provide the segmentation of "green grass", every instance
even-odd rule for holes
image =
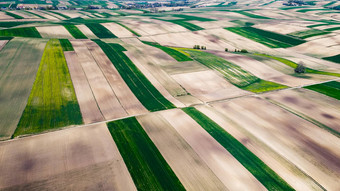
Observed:
[[[323,7],[327,7],[332,5],[338,1],[332,1],[324,5],[323,6]]]
[[[23,28],[19,28],[7,29],[0,30],[0,36],[4,36],[21,37],[28,37],[41,38],[41,36],[40,34],[35,27],[27,27]]]
[[[287,86],[263,80],[255,76],[249,72],[244,70],[240,67],[234,64],[229,62],[224,59],[209,53],[197,50],[189,49],[182,49],[186,52],[189,53],[192,58],[211,69],[215,70],[221,73],[224,77],[227,80],[231,83],[240,88],[249,91],[256,93],[280,89],[287,88]]]
[[[46,130],[72,125],[81,124],[82,122],[82,118],[77,100],[62,48],[58,39],[50,39],[45,48],[37,74],[36,78],[25,109],[22,115],[16,130],[15,131],[13,136],[42,132]]]
[[[69,40],[67,39],[59,39],[60,43],[62,47],[63,51],[74,51],[73,47]]]
[[[278,61],[290,67],[295,69],[298,65],[298,64],[294,62],[287,59],[282,58],[269,55],[263,54],[255,54],[253,55],[261,56],[273,59]],[[328,75],[333,76],[340,77],[340,75],[339,73],[335,73],[323,71],[321,71],[309,68],[306,68],[306,71],[304,72],[308,73],[324,75]]]
[[[58,15],[66,19],[70,19],[71,17],[68,16],[56,11],[50,11],[50,12]]]
[[[194,16],[181,14],[173,14],[170,16],[177,17],[184,19],[181,21],[191,21],[193,20],[205,22],[210,21],[217,21],[214,19],[206,18]]]
[[[132,62],[132,61],[121,51],[125,49],[118,44],[108,44],[100,40],[92,40],[99,45],[111,61],[122,77],[131,90],[141,103],[150,111],[155,111],[168,109],[176,107],[172,103],[167,100],[151,83],[143,74]]]
[[[13,13],[12,12],[8,12],[6,11],[5,13],[10,16],[16,19],[23,19],[25,18],[21,16]]]
[[[183,108],[182,110],[186,113],[192,118],[204,129],[229,152],[251,173],[269,190],[295,190],[286,182],[269,167],[255,155],[250,151],[241,143],[226,131],[220,126],[208,117],[196,109],[191,107],[192,108]]]
[[[180,191],[185,189],[177,177],[146,133],[143,128],[134,117],[129,118],[108,123],[108,128],[114,140],[136,186],[138,190],[142,190],[149,191],[153,190],[157,191],[166,190]]]
[[[193,59],[182,53],[174,49],[168,47],[162,46],[160,44],[153,42],[142,41],[143,43],[148,45],[153,46],[162,50],[178,61],[180,62],[187,61],[192,61]]]
[[[299,31],[288,34],[289,35],[304,39],[307,38],[315,36],[323,35],[331,33],[326,31],[315,29],[308,29],[310,30]]]
[[[318,84],[309,86],[305,86],[304,88],[312,90],[334,98],[340,100],[340,82],[333,81],[331,82],[327,82],[322,84]]]
[[[305,12],[316,11],[328,11],[331,9],[327,9],[323,8],[325,9],[301,9],[296,11],[296,12],[307,13]]]
[[[136,32],[128,27],[116,21],[114,21],[115,23],[123,27],[138,37],[141,37],[141,35]]]
[[[79,39],[87,39],[87,37],[74,25],[63,25],[69,32],[74,38]]]
[[[283,7],[278,9],[285,10],[297,9],[302,8],[306,8],[309,6],[286,6],[288,7]]]
[[[303,43],[306,42],[305,40],[296,38],[289,36],[281,34],[263,30],[251,27],[227,27],[229,28],[225,28],[225,29],[245,37],[257,42],[261,43],[271,48],[286,48],[298,45]]]
[[[340,63],[340,54],[337,55],[328,57],[324,57],[323,59],[337,63]]]
[[[113,34],[106,28],[100,24],[96,23],[88,23],[84,25],[86,25],[98,38],[118,38]]]

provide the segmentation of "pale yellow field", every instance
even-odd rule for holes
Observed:
[[[36,27],[36,28],[40,34],[43,38],[60,38],[73,39],[73,37],[67,30],[64,26],[48,26],[44,27]]]

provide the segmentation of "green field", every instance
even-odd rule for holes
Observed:
[[[47,40],[45,39],[19,38],[15,38],[6,44],[6,45],[0,52],[0,103],[0,139],[5,138],[10,138],[14,132],[25,108],[33,84],[37,73]]]
[[[148,45],[153,46],[162,50],[178,61],[180,62],[187,61],[192,61],[193,59],[182,53],[174,49],[168,47],[162,46],[160,44],[153,42],[142,41],[143,43]]]
[[[0,36],[5,36],[22,37],[27,37],[42,38],[40,34],[35,27],[28,27],[24,28],[16,28],[0,30]]]
[[[296,12],[307,13],[305,12],[316,11],[328,11],[332,9],[324,9],[326,8],[322,9],[314,8],[316,9],[301,9],[296,11]]]
[[[108,123],[109,130],[120,152],[135,184],[138,190],[142,190],[149,191],[153,190],[157,191],[166,190],[180,191],[185,189],[179,180],[146,133],[142,127],[134,117],[129,118]]]
[[[190,15],[178,14],[173,14],[170,16],[182,18],[183,21],[191,21],[193,20],[205,22],[208,21],[215,21],[217,20],[213,19],[201,17],[194,16]]]
[[[16,19],[23,19],[25,18],[21,16],[13,13],[11,12],[6,11],[5,13],[10,16]]]
[[[74,25],[63,25],[69,32],[74,38],[79,39],[87,39],[87,37]]]
[[[203,30],[204,28],[198,26],[188,22],[180,20],[167,20],[165,21],[171,22],[173,23],[181,26],[188,29],[188,30],[193,31]]]
[[[328,31],[329,32],[333,31],[340,30],[340,27],[332,27],[334,28],[330,28],[324,29],[324,31]]]
[[[241,143],[221,127],[216,123],[205,115],[196,109],[191,107],[192,108],[183,108],[182,110],[188,114],[191,117],[204,129],[217,141],[237,159],[246,169],[250,172],[269,190],[295,190],[262,161],[255,155],[250,151]]]
[[[186,52],[189,53],[192,58],[211,69],[215,70],[221,73],[229,82],[242,89],[256,93],[280,89],[287,88],[287,86],[263,80],[244,70],[240,67],[221,58],[210,53],[192,49],[182,49]]]
[[[307,38],[315,36],[323,35],[331,33],[326,31],[315,29],[308,29],[310,30],[299,31],[288,34],[289,35],[300,38],[304,39]]]
[[[340,63],[340,54],[337,55],[328,57],[324,57],[323,59],[337,63]]]
[[[281,34],[263,30],[251,27],[227,27],[229,28],[225,28],[225,29],[255,41],[265,45],[271,48],[286,48],[298,45],[303,43],[306,42],[305,40],[296,38],[289,36]]]
[[[99,45],[111,61],[122,77],[131,90],[141,103],[150,111],[155,111],[167,109],[174,108],[175,106],[165,98],[163,96],[151,83],[142,73],[123,52],[124,48],[118,44],[107,44],[102,41],[98,40],[92,40]]]
[[[295,69],[298,65],[298,64],[287,59],[282,58],[269,55],[263,54],[253,54],[255,55],[270,58],[278,61],[290,67]],[[307,67],[305,71],[307,73],[317,74],[324,75],[328,75],[333,76],[340,77],[340,75],[339,73],[335,73],[331,72],[321,71],[313,69]]]
[[[118,38],[113,34],[106,28],[100,24],[96,23],[88,23],[84,25],[86,25],[98,38]]]
[[[332,81],[331,82],[327,82],[322,84],[318,84],[304,87],[304,88],[312,90],[326,95],[330,97],[332,97],[336,99],[340,100],[340,82]]]
[[[220,11],[225,11],[238,13],[246,16],[251,18],[260,19],[270,19],[272,18],[261,16],[262,15],[258,15],[251,13],[250,13],[246,11],[234,11],[226,10],[222,10]]]
[[[7,27],[5,28],[13,27],[26,24],[35,23],[34,21],[26,21],[18,22],[20,21],[14,22],[8,22],[4,21],[6,22],[0,22],[0,27]]]
[[[69,40],[67,39],[59,39],[60,43],[62,47],[63,51],[74,51],[73,47]]]
[[[13,136],[42,132],[46,130],[73,125],[82,124],[82,118],[77,100],[71,79],[61,45],[58,39],[50,39],[45,48],[34,84],[32,89],[25,109]]]

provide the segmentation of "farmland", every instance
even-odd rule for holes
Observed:
[[[123,1],[93,0],[89,1],[71,0],[14,0],[0,2],[0,190],[115,190],[119,191],[198,190],[247,190],[261,191],[310,190],[340,190],[340,34],[340,1],[310,1],[244,0],[224,2],[220,1]]]

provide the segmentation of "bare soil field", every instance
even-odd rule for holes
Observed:
[[[82,68],[81,63],[79,63],[77,54],[73,51],[67,51],[69,52],[64,52],[64,53],[68,66],[72,80],[76,95],[80,108],[82,114],[83,120],[85,124],[102,121],[104,120],[104,118],[99,108],[98,107],[96,100],[93,95],[93,93],[89,84],[86,76]]]
[[[127,115],[126,111],[123,108],[120,104],[116,96],[104,75],[94,59],[91,53],[85,45],[84,41],[78,40],[70,40],[78,57],[79,62],[80,62],[89,82],[90,86],[97,101],[99,107],[105,119],[113,119],[123,117]]]
[[[126,84],[123,79],[119,74],[118,72],[109,59],[106,55],[96,43],[90,40],[85,40],[87,41],[83,41],[86,46],[101,69],[103,73],[114,92],[120,103],[127,113],[131,115],[135,115],[145,113],[149,112],[148,111],[140,102]]]
[[[217,111],[211,107],[207,106],[197,106],[196,108],[207,116],[214,121],[235,138],[245,146],[253,153],[258,157],[274,171],[290,185],[297,190],[323,190],[315,182],[315,181],[308,176],[302,171],[293,164],[278,154],[273,150],[267,146],[247,131],[237,125]]]
[[[105,27],[115,35],[119,38],[130,37],[134,37],[136,36],[125,28],[119,25],[120,24],[112,23],[103,23],[101,24]]]
[[[281,84],[289,86],[298,86],[310,84],[315,83],[315,81],[307,79],[299,78],[287,75],[284,74],[270,67],[263,63],[249,57],[241,55],[231,54],[233,53],[220,52],[214,51],[216,52],[212,52],[212,53],[225,59],[237,65],[250,72],[256,76],[262,79],[275,82]]]
[[[206,164],[195,152],[190,146],[176,131],[161,115],[156,113],[137,117],[137,119],[156,146],[160,152],[182,183],[187,190],[227,190],[227,189]]]
[[[228,98],[236,97],[244,95],[249,94],[249,92],[242,90],[231,84],[223,78],[218,75],[212,70],[205,71],[172,75],[173,78],[191,94],[202,101],[205,102],[220,100]]]
[[[14,18],[8,15],[4,12],[0,12],[0,20],[14,19]]]
[[[0,168],[2,176],[0,176],[0,189],[16,190],[22,188],[26,190],[42,190],[50,188],[61,190],[66,187],[68,189],[72,188],[76,189],[86,188],[86,185],[97,189],[101,188],[104,190],[136,190],[133,182],[121,156],[105,124],[92,125],[68,129],[25,138],[0,143]]]
[[[295,165],[309,176],[319,183],[323,187],[328,190],[338,190],[340,187],[339,179],[340,175],[340,168],[339,164],[340,150],[339,152],[340,141],[337,137],[322,129],[284,110],[279,107],[260,98],[252,97],[231,100],[233,101],[212,104],[212,106],[232,120],[236,124],[243,128],[262,142]]]
[[[28,11],[41,16],[47,19],[52,20],[61,20],[55,17],[45,13],[41,11],[35,11],[33,10],[29,11],[28,9]]]
[[[186,141],[192,148],[202,159],[216,175],[229,190],[265,190],[262,184],[248,171],[226,150],[198,124],[181,110],[176,109],[174,110],[162,111],[161,114]]]
[[[47,26],[45,27],[36,27],[36,28],[40,34],[43,38],[58,38],[73,39],[73,36],[69,33],[65,27],[61,26]]]
[[[84,35],[90,39],[96,39],[98,38],[87,26],[83,25],[75,25]]]
[[[339,132],[340,132],[340,105],[339,101],[319,93],[310,90],[304,89],[296,89],[292,90],[289,90],[272,93],[265,94],[264,97],[273,100],[290,108],[314,119],[318,121]]]
[[[263,23],[255,25],[253,27],[265,30],[274,32],[283,34],[287,34],[298,31],[308,30],[308,28],[306,27],[296,25],[292,25],[283,23],[277,23],[273,22],[275,23]]]
[[[4,48],[8,41],[9,40],[0,40],[0,51]]]
[[[38,39],[34,39],[14,38],[0,51],[0,101],[0,139],[9,138],[14,133],[23,111],[24,110],[34,81],[47,40]]]

